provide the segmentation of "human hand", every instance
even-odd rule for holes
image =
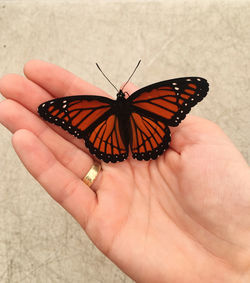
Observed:
[[[18,75],[10,74],[0,79],[0,91],[6,98],[0,105],[0,122],[13,133],[13,145],[19,157],[30,172],[56,201],[62,205],[79,223],[100,250],[133,279],[139,282],[249,282],[250,248],[250,169],[239,152],[218,126],[209,121],[189,115],[178,127],[171,128],[172,138],[169,149],[157,159],[147,162],[138,161],[131,158],[121,163],[111,164],[102,163],[102,169],[94,183],[90,188],[83,183],[82,179],[93,164],[93,158],[85,147],[83,141],[75,138],[58,127],[44,122],[37,114],[37,106],[43,102],[57,97],[81,94],[92,94],[108,96],[103,91],[85,82],[63,69],[51,64],[40,61],[30,61],[25,66],[24,71],[26,78]],[[130,93],[137,89],[131,84],[124,90]]]

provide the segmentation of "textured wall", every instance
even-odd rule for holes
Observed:
[[[125,81],[138,60],[142,58],[142,63],[132,81],[140,86],[165,79],[182,76],[204,76],[210,83],[210,93],[192,112],[215,122],[221,126],[249,162],[250,158],[250,52],[250,1],[97,1],[0,1],[0,75],[12,72],[22,74],[22,66],[30,59],[43,59],[63,66],[90,82],[116,95],[114,91],[101,76],[94,64],[98,62],[114,83],[118,85]],[[0,282],[112,282],[132,282],[95,248],[75,221],[47,195],[25,170],[11,147],[11,135],[4,127],[0,125]]]

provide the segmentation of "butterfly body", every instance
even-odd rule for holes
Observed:
[[[131,106],[127,99],[125,98],[125,94],[120,90],[118,94],[117,93],[117,98],[113,103],[112,107],[111,108],[113,112],[117,118],[118,122],[119,131],[121,135],[122,140],[124,141],[124,145],[128,151],[128,148],[130,140],[131,139],[129,139],[131,135],[130,134],[131,131],[129,123],[129,118],[131,114]]]
[[[38,107],[38,112],[45,120],[60,126],[67,131],[78,138],[84,138],[86,146],[92,154],[105,162],[110,162],[124,161],[128,156],[130,150],[132,153],[132,157],[139,160],[144,160],[155,159],[167,149],[171,139],[169,126],[177,126],[185,117],[192,107],[200,101],[206,96],[208,89],[208,84],[205,79],[197,77],[188,77],[169,80],[160,82],[147,86],[136,91],[127,98],[122,90],[118,91],[116,100],[100,96],[82,95],[64,97],[45,102]]]

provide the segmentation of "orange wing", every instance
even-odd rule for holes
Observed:
[[[118,117],[114,113],[105,120],[99,124],[91,131],[87,135],[84,139],[87,147],[89,148],[90,152],[106,162],[113,162],[122,161],[128,157],[128,147],[125,143],[120,132],[119,123]]]
[[[128,145],[126,145],[120,133],[118,117],[113,112],[112,107],[114,100],[98,96],[72,96],[70,97],[64,97],[45,102],[38,107],[38,112],[45,120],[60,126],[78,138],[83,138],[87,147],[89,148],[90,152],[106,162],[112,162],[121,161],[127,158],[128,154]]]
[[[208,89],[208,84],[205,79],[197,77],[190,77],[186,78],[180,78],[161,82],[150,85],[138,90],[127,99],[131,106],[130,124],[131,128],[131,136],[130,145],[133,156],[134,159],[143,160],[155,159],[167,149],[171,139],[169,127],[167,126],[177,126],[185,117],[192,107],[200,101],[206,96]]]
[[[186,114],[190,111],[192,106],[193,106],[203,99],[206,95],[208,91],[208,84],[206,80],[202,78],[198,77],[188,77],[186,78],[181,78],[170,80],[165,81],[153,84],[140,89],[131,95],[128,99],[133,106],[133,111],[138,113],[142,113],[147,116],[149,116],[167,123],[168,126],[176,126],[185,118]]]
[[[89,130],[97,124],[106,119],[110,115],[111,111],[111,107],[113,100],[104,97],[96,96],[72,96],[68,97],[63,97],[48,101],[42,104],[38,108],[38,112],[42,118],[46,119],[45,120],[60,126],[71,134],[79,138],[83,138]]]
[[[170,141],[170,130],[163,122],[159,121],[153,119],[136,113],[132,113],[130,117],[131,133],[132,137],[130,142],[130,146],[132,153],[133,158],[140,160],[144,160],[155,159],[164,152],[164,150],[168,148],[168,145]]]

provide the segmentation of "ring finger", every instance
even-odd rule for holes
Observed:
[[[82,179],[87,173],[90,168],[94,162],[91,156],[84,152],[76,146],[70,142],[66,140],[55,132],[49,127],[40,119],[36,115],[32,113],[16,102],[10,99],[3,101],[0,105],[0,122],[13,133],[14,133],[20,129],[26,129],[34,133],[51,151],[59,162],[74,173],[77,176]],[[98,176],[96,181],[101,178]],[[96,185],[92,188],[95,189]],[[99,175],[102,174],[100,171]]]

